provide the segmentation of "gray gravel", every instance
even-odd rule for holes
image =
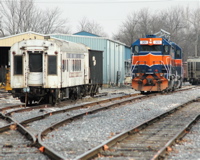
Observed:
[[[11,130],[1,133],[0,140],[0,159],[3,160],[49,160],[49,158],[38,150],[37,148],[33,147],[30,146],[31,142],[29,141],[17,131],[14,130]]]
[[[165,159],[170,160],[200,160],[200,121],[198,121],[198,123],[194,126],[193,126],[191,130],[182,140],[179,144],[175,144],[172,148],[172,152],[170,152],[169,156]]]
[[[9,124],[7,121],[0,119],[0,128],[5,126]]]
[[[194,90],[184,91],[180,93],[174,93],[170,95],[163,95],[144,100],[143,101],[139,100],[133,104],[128,105],[121,107],[99,112],[95,114],[85,116],[83,119],[73,122],[47,135],[49,136],[43,141],[48,145],[55,149],[69,159],[75,159],[75,157],[83,153],[100,144],[104,141],[107,140],[113,136],[131,128],[136,126],[152,117],[152,116],[156,116],[164,112],[188,101],[189,100],[196,98],[200,96],[200,89],[192,89]],[[64,145],[63,147],[62,142]]]

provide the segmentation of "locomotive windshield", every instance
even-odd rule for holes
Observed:
[[[136,56],[139,52],[139,46],[134,46],[132,50],[132,51]]]
[[[140,51],[161,51],[161,46],[159,45],[151,45],[153,46],[145,45],[141,45],[140,47]]]

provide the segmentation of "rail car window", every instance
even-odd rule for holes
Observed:
[[[13,65],[14,69],[14,73],[15,75],[19,75],[23,74],[23,60],[22,62],[23,57],[21,56],[14,56],[14,67]]]
[[[196,62],[196,71],[200,71],[200,62]]]
[[[73,71],[81,71],[81,60],[73,60],[72,72]]]
[[[30,72],[42,72],[43,69],[42,64],[42,54],[33,53],[29,53],[29,66]]]
[[[48,56],[48,73],[49,75],[56,74],[57,74],[57,56]]]
[[[161,46],[159,45],[155,45],[151,46],[147,45],[141,45],[140,47],[140,51],[161,51]]]
[[[188,65],[190,67],[190,71],[193,71],[193,62],[189,62]]]
[[[62,67],[63,73],[66,69],[66,60],[63,60],[62,65]]]
[[[81,60],[76,60],[75,63],[75,67],[76,65],[75,70],[76,71],[81,71]]]

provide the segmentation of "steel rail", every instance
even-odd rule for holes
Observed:
[[[25,107],[25,105],[23,104],[16,104],[18,105],[5,106],[7,107],[0,108],[0,112],[10,109],[21,108]]]
[[[7,116],[9,116],[13,113],[17,113],[29,111],[37,109],[46,108],[51,108],[51,106],[46,104],[42,105],[40,105],[32,107],[27,107],[27,106],[23,108],[21,108],[17,110],[11,111],[4,114]]]
[[[83,160],[95,158],[99,153],[104,151],[105,150],[104,146],[106,146],[109,148],[110,148],[115,145],[119,142],[122,141],[131,135],[138,133],[145,128],[150,125],[169,115],[182,108],[187,105],[196,101],[196,99],[195,99],[193,100],[192,100],[180,105],[179,106],[168,111],[159,115],[158,116],[148,120],[141,124],[129,130],[125,131],[122,133],[113,137],[105,142],[89,151],[84,153],[76,158],[76,160]],[[167,146],[171,144],[173,140],[169,142],[155,155],[155,159],[157,159],[163,154],[166,149]],[[186,129],[189,125],[186,125],[180,134],[179,132],[173,139],[176,140],[177,138],[176,136],[181,135]],[[199,116],[197,117],[195,117],[195,122],[198,117],[199,119]],[[152,160],[154,160],[153,158]]]
[[[28,108],[22,109],[16,111],[10,112],[6,115],[5,116],[9,121],[14,123],[15,125],[16,123],[17,128],[20,132],[21,133],[25,135],[28,139],[32,141],[34,145],[40,149],[42,148],[42,152],[48,156],[53,159],[65,159],[61,155],[54,151],[44,144],[42,142],[42,137],[43,137],[49,132],[50,132],[56,128],[57,128],[64,125],[63,124],[71,121],[77,118],[81,118],[83,116],[87,114],[85,113],[83,113],[75,116],[71,116],[71,117],[61,121],[58,123],[49,127],[43,131],[39,133],[38,137],[36,137],[29,132],[23,125],[46,117],[56,113],[60,113],[68,111],[71,109],[72,110],[72,108],[56,111],[49,113],[36,117],[20,122],[17,122],[7,115],[12,115],[10,114],[14,112],[29,111],[30,109],[34,109],[35,107],[32,108]],[[145,98],[157,95],[158,94],[152,94],[147,96],[141,95],[140,95],[131,99],[126,100],[103,107],[89,111],[86,113],[89,114],[94,113],[108,108],[118,106],[122,104],[124,104],[128,102],[131,102],[137,99]],[[126,98],[132,97],[137,95],[139,94],[134,94],[130,95],[126,95],[126,96],[112,98],[112,100],[108,99],[90,103],[84,105],[76,106],[73,110],[76,109],[85,108],[92,105],[95,105],[108,102],[115,100],[123,99],[123,97]],[[183,89],[185,90],[192,89],[190,88],[186,88],[188,89]],[[8,125],[7,128],[8,129],[10,125]],[[3,113],[2,116],[4,116]]]
[[[82,117],[88,114],[90,114],[94,113],[114,107],[129,103],[131,103],[136,100],[141,99],[149,98],[150,97],[160,95],[160,93],[153,93],[155,94],[143,95],[137,94],[138,96],[132,98],[131,99],[132,95],[124,96],[126,97],[130,97],[130,99],[126,99],[119,102],[115,102],[115,103],[104,106],[102,106],[98,108],[85,112],[78,114],[74,116],[72,116],[61,121],[51,126],[46,128],[42,133],[41,136],[46,134],[57,128],[58,128],[64,124],[65,124],[74,120]],[[62,110],[56,111],[49,113],[47,113],[43,115],[31,118],[32,119],[25,120],[21,122],[20,123],[24,125],[31,122],[44,118],[48,116],[50,116],[56,113],[61,113],[74,110],[77,109],[84,108],[89,106],[103,103],[112,101],[114,99],[112,98],[110,99],[104,100],[96,102],[89,103],[84,105],[77,106],[70,108]],[[123,98],[122,97],[115,97],[114,100],[118,100]],[[183,90],[189,90],[187,89],[189,88],[185,89]],[[133,95],[135,96],[134,93]],[[191,89],[190,87],[189,89]],[[183,91],[182,89],[181,91]]]
[[[42,115],[31,118],[20,122],[20,124],[24,124],[23,125],[39,120],[43,119],[52,115],[63,113],[70,111],[76,110],[84,108],[87,108],[92,106],[99,105],[103,103],[107,103],[112,101],[121,99],[134,96],[134,94],[132,95],[125,96],[123,97],[113,98],[99,101],[95,102],[93,102],[81,105],[75,106],[68,108],[55,111],[54,111],[47,113],[46,113]],[[138,99],[144,98],[146,97],[147,99],[147,96],[142,95],[138,95],[140,96],[134,97],[131,99],[126,100],[123,102],[124,101],[120,102],[123,103],[131,102]],[[101,107],[98,109],[100,110],[100,108],[102,108],[102,109],[105,107]],[[111,105],[116,105],[116,103],[115,103]],[[151,96],[156,96],[152,94]],[[86,112],[89,113],[93,113],[91,112]],[[84,115],[87,113],[82,114]],[[73,117],[72,115],[71,120]],[[109,107],[108,105],[107,107]],[[118,103],[119,105],[119,102]]]
[[[154,156],[151,160],[157,160],[165,157],[164,154],[166,153],[167,149],[167,147],[171,146],[174,143],[178,140],[185,136],[187,133],[191,128],[194,124],[195,123],[200,119],[200,115],[196,116],[198,117],[194,117],[193,121],[192,121],[189,123],[178,133],[169,141],[165,144],[166,145],[162,147]]]
[[[21,108],[18,110],[11,111],[5,114],[8,115],[6,116],[10,116],[13,113],[18,113],[26,111],[30,111],[36,109],[53,107],[48,104],[44,104],[37,106],[25,107],[24,103],[19,105],[9,106],[2,108],[0,108],[0,112],[3,111],[8,110],[6,109]],[[96,105],[109,102],[112,101],[126,98],[131,97],[133,97],[141,95],[140,93],[133,93],[135,94],[130,94],[122,96],[120,96],[112,98],[101,100],[95,102],[91,102],[83,105],[79,105],[73,108],[76,109],[87,108],[89,106]],[[172,93],[175,92],[183,91],[187,90],[192,89],[195,87],[193,86],[189,88],[184,88],[173,91]],[[63,108],[63,112],[70,111],[68,110],[64,111],[66,109],[64,109]],[[169,93],[165,93],[164,94],[168,94],[172,92],[167,92]],[[155,93],[158,94],[163,94],[163,93]],[[56,113],[56,111],[52,112],[55,113]],[[62,103],[59,105],[63,105]],[[58,113],[60,113],[59,110]],[[45,114],[44,116],[46,116]]]
[[[139,99],[146,98],[153,96],[159,95],[162,93],[157,93],[146,95],[142,95],[138,93],[134,94],[132,94],[119,97],[116,97],[108,99],[98,101],[94,102],[86,103],[88,104],[79,105],[65,109],[63,109],[46,113],[42,115],[31,118],[20,122],[20,124],[24,125],[35,121],[43,119],[52,115],[58,114],[60,113],[64,113],[69,111],[76,110],[84,108],[87,108],[95,105],[99,105],[104,103],[111,102],[115,100],[121,100],[127,98],[129,98],[134,97],[131,99],[125,100],[117,103],[111,104],[113,105],[108,105],[104,107],[100,107],[103,109],[116,106],[121,104],[130,103],[134,101]],[[12,111],[8,113],[7,114],[7,115],[11,115],[13,113],[27,111],[34,109],[36,108],[30,108],[28,109],[21,109],[16,111]],[[187,88],[176,91],[176,92],[181,91],[189,90],[190,89],[195,88],[193,87],[191,88]],[[87,112],[87,114],[94,113],[94,111],[90,112]],[[74,119],[73,116],[69,119]],[[51,127],[50,127],[48,128],[53,128]],[[39,106],[38,108],[40,108]]]
[[[39,143],[37,137],[36,137],[28,130],[21,124],[10,117],[7,116],[2,114],[3,113],[0,113],[0,117],[8,121],[9,123],[10,121],[10,124],[0,128],[0,132],[2,132],[10,130],[11,126],[14,125],[16,126],[16,130],[17,130],[29,140],[33,143],[32,144],[31,146],[34,146],[38,148],[42,153],[47,155],[49,158],[54,159],[60,160],[64,159],[60,154],[52,150],[47,147],[44,148],[46,149],[41,149],[41,147],[43,147],[41,143]]]

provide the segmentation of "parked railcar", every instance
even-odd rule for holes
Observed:
[[[189,58],[187,61],[187,68],[188,76],[188,80],[190,84],[195,85],[200,84],[200,58],[195,57],[197,58]]]
[[[180,47],[175,43],[170,41],[164,37],[160,37],[155,35],[148,35],[145,37],[139,39],[132,44],[132,50],[133,54],[132,59],[132,88],[139,91],[143,92],[164,91],[169,91],[173,90],[182,86],[183,77],[182,56],[182,51]]]
[[[96,94],[98,90],[102,85],[103,78],[102,71],[102,51],[93,51],[88,49],[88,47],[82,44],[56,39],[49,40],[45,39],[43,40],[36,39],[32,40],[24,40],[14,44],[11,48],[10,54],[10,58],[11,68],[10,67],[11,83],[12,93],[14,97],[18,97],[21,101],[27,104],[31,104],[34,102],[40,103],[42,102],[55,104],[64,99],[75,99],[83,97],[88,95],[92,96]],[[94,76],[94,73],[98,73],[98,77]]]

